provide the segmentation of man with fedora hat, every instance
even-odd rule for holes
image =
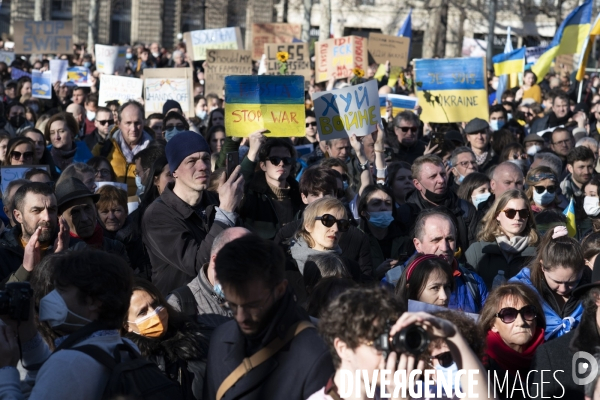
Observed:
[[[164,296],[175,289],[186,285],[197,276],[203,265],[209,261],[212,244],[215,237],[226,228],[236,225],[238,216],[235,212],[243,197],[244,182],[239,165],[227,180],[222,175],[217,195],[207,190],[211,171],[211,158],[209,145],[201,135],[190,131],[183,131],[167,142],[166,153],[169,168],[176,183],[167,186],[159,198],[148,207],[144,214],[142,224],[143,239],[152,265],[152,281]]]
[[[84,242],[91,247],[120,255],[129,263],[129,261],[124,244],[116,240],[105,237],[102,227],[98,222],[96,203],[99,199],[100,195],[92,193],[82,181],[76,178],[71,177],[58,183],[56,190],[58,213],[65,221],[69,228],[71,237],[76,238]]]
[[[479,167],[479,171],[484,172],[492,165],[493,161],[494,153],[490,145],[490,127],[487,121],[480,118],[474,118],[466,124],[464,130],[466,139],[476,157],[476,161]]]

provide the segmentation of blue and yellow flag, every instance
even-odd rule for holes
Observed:
[[[575,237],[577,232],[576,227],[575,212],[574,205],[574,201],[572,197],[568,205],[563,212],[563,213],[566,217],[566,224],[568,232],[569,237]]]
[[[583,46],[590,31],[590,26],[592,11],[592,0],[587,0],[571,12],[561,24],[548,48],[545,53],[541,55],[537,62],[533,65],[531,69],[537,76],[539,83],[549,71],[552,61],[559,55],[580,53]]]
[[[496,55],[492,58],[494,65],[494,71],[496,76],[506,75],[513,73],[519,73],[523,72],[525,64],[525,57],[526,47],[521,48],[508,53],[504,53]]]
[[[584,77],[589,55],[593,47],[594,42],[597,35],[600,35],[600,13],[595,21],[585,42],[580,56],[579,68],[577,72],[576,78],[578,81],[582,81]]]

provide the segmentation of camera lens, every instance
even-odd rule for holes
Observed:
[[[427,349],[430,341],[427,332],[422,327],[415,325],[411,325],[405,328],[404,328],[395,335],[392,340],[392,349],[398,353],[409,353],[417,356]]]

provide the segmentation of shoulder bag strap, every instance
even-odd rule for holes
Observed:
[[[265,347],[250,357],[244,359],[242,363],[222,382],[218,389],[216,397],[217,400],[221,400],[224,395],[236,382],[253,369],[274,355],[297,335],[304,330],[308,328],[315,328],[309,321],[300,321],[290,327],[284,339],[277,337]]]

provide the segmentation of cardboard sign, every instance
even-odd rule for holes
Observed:
[[[32,96],[37,98],[46,99],[52,99],[52,94],[51,71],[46,71],[42,72],[38,70],[32,70]]]
[[[358,136],[364,136],[377,130],[377,125],[381,119],[377,82],[372,80],[362,84],[329,91],[317,92],[312,95],[320,140],[328,140],[340,138],[347,138],[354,134]]]
[[[31,74],[27,72],[14,67],[12,67],[11,70],[11,79],[16,80],[22,77],[26,77],[31,78],[32,76]]]
[[[4,166],[0,167],[0,184],[2,192],[4,193],[9,183],[15,180],[19,179],[23,179],[25,175],[29,170],[34,169],[41,169],[45,170],[50,174],[50,170],[48,165],[21,165],[17,166]]]
[[[67,82],[68,77],[67,72],[69,66],[68,64],[68,60],[50,60],[49,64],[51,73],[51,81],[53,85],[56,82],[63,82],[61,83]]]
[[[15,59],[15,53],[13,52],[4,51],[0,51],[0,62],[4,62],[7,66],[10,66]]]
[[[122,104],[130,100],[142,99],[143,84],[143,80],[136,78],[108,75],[101,75],[100,80],[100,84],[98,105],[104,107],[108,101],[117,100]]]
[[[260,129],[267,129],[266,136],[271,137],[305,137],[304,77],[298,76],[264,76],[229,76],[225,78],[225,124],[227,133],[231,136],[244,137]]]
[[[68,68],[67,71],[67,81],[75,85],[82,87],[89,87],[92,85],[91,80],[91,74],[88,68],[77,66],[76,67]]]
[[[385,95],[379,95],[380,107],[381,111],[381,115],[386,115],[387,111],[387,103],[389,102],[392,107],[392,117],[403,111],[410,110],[410,111],[415,110],[418,104],[418,99],[414,97],[402,95],[390,94]]]
[[[400,78],[403,71],[402,67],[398,67],[392,66],[390,70],[390,74],[389,74],[387,86],[394,87]],[[380,64],[374,76],[379,82],[385,75],[386,69],[384,64]],[[403,80],[401,83],[404,84]]]
[[[188,52],[193,55],[193,61],[206,60],[206,51],[209,49],[226,49],[241,50],[243,47],[241,32],[239,27],[226,28],[193,31],[184,33],[184,38],[186,42],[190,47],[188,47]]]
[[[175,100],[180,104],[184,113],[189,117],[194,116],[193,87],[192,89],[193,75],[193,70],[190,68],[164,68],[160,69],[144,69],[144,96],[146,117],[153,113],[162,113],[162,107],[167,100]]]
[[[261,23],[259,24],[252,24],[252,55],[254,60],[260,60],[264,50],[264,45],[270,43],[274,43],[278,44],[283,43],[292,43],[295,38],[300,38],[302,29],[301,24],[273,23]]]
[[[126,46],[109,46],[97,44],[95,46],[96,67],[97,71],[106,74],[113,75],[116,71],[121,74],[124,73],[126,64]]]
[[[325,41],[315,43],[315,53],[316,57],[315,70],[315,83],[327,81],[331,78],[339,79],[353,77],[353,68],[359,68],[366,72],[368,66],[367,43],[367,39],[356,36],[348,36],[348,37],[329,39]]]
[[[448,123],[469,121],[476,117],[489,120],[485,58],[456,58],[454,59],[421,59],[415,60],[415,74],[416,90],[419,103],[422,108],[421,120],[425,122]]]
[[[305,90],[307,90],[310,84],[311,74],[310,56],[308,44],[304,43],[293,43],[289,44],[265,44],[264,48],[266,72],[267,75],[279,75],[280,64],[277,59],[277,52],[287,52],[289,56],[287,62],[287,75],[300,75],[304,77],[305,83]]]
[[[73,50],[73,44],[72,21],[14,21],[15,53],[20,54],[51,54],[61,53],[72,54]]]
[[[205,71],[205,93],[216,93],[221,99],[223,92],[225,77],[231,75],[252,75],[252,62],[251,51],[247,50],[212,50],[207,50],[207,55]]]
[[[368,46],[368,50],[375,61],[379,64],[384,64],[389,60],[391,65],[393,66],[406,68],[408,61],[408,55],[410,44],[410,38],[379,34],[371,32],[369,35]]]

